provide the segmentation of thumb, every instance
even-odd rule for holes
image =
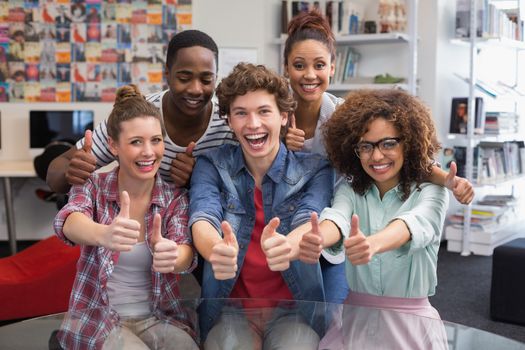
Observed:
[[[450,169],[447,175],[445,180],[447,185],[448,184],[451,185],[453,187],[454,182],[457,172],[457,165],[456,163],[452,161],[450,164]]]
[[[293,113],[289,115],[290,123],[290,127],[295,129],[296,127],[296,121],[295,114]]]
[[[276,230],[280,223],[280,219],[277,217],[273,217],[270,221],[264,228],[261,237],[261,242],[263,242],[267,239],[276,234]]]
[[[311,215],[311,219],[312,233],[316,234],[315,235],[319,236],[321,235],[320,230],[318,218],[318,216],[316,212],[312,212]]]
[[[223,221],[221,224],[221,228],[223,232],[223,241],[227,244],[231,246],[235,246],[237,241],[235,235],[231,226],[227,221]]]
[[[358,215],[354,214],[351,219],[351,224],[350,237],[358,235],[359,231],[359,219]]]
[[[120,217],[124,218],[129,219],[130,213],[129,215],[130,209],[130,200],[129,195],[127,191],[122,191],[120,197],[120,211],[118,215]]]
[[[86,130],[85,133],[84,140],[84,144],[82,148],[85,152],[90,153],[91,153],[92,147],[92,131],[90,130]]]
[[[162,240],[161,229],[161,215],[158,213],[156,213],[153,219],[153,225],[151,239],[151,243],[152,247],[155,247],[155,244]]]
[[[194,141],[191,141],[186,148],[186,149],[185,153],[189,156],[192,156],[194,148],[195,148],[196,144]]]

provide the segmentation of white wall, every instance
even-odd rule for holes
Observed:
[[[455,0],[433,1],[419,0],[419,58],[418,62],[419,86],[419,95],[433,110],[441,139],[446,138],[451,96],[467,93],[466,85],[451,74],[455,68],[465,68],[468,63],[468,50],[452,46],[449,42],[453,29]],[[280,36],[281,0],[193,0],[193,28],[209,33],[216,41],[220,48],[248,48],[257,50],[258,63],[263,63],[275,70],[280,70],[280,47],[275,39]],[[94,109],[96,123],[106,118],[112,108],[110,103],[77,103],[73,104],[57,103],[0,103],[2,140],[2,147],[0,151],[0,161],[16,159],[30,160],[34,154],[29,150],[28,123],[29,109]],[[27,239],[33,239],[46,236],[52,233],[51,221],[56,211],[53,204],[42,202],[34,197],[34,189],[40,187],[45,188],[45,184],[36,179],[28,182],[16,182],[15,205],[18,236]],[[0,239],[6,239],[5,214],[0,216]],[[3,200],[0,208],[4,211]],[[376,64],[381,64],[380,58]]]

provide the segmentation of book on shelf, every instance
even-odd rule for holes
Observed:
[[[492,135],[513,134],[519,132],[519,115],[513,112],[491,111],[487,111],[485,114],[484,134],[488,135]]]
[[[357,74],[358,63],[360,58],[360,54],[354,49],[348,46],[341,46],[337,48],[336,57],[336,68],[332,82],[334,84],[347,84],[351,83],[351,78],[355,78]]]
[[[358,34],[364,32],[365,6],[362,1],[342,0],[312,1],[295,1],[281,0],[281,34],[286,34],[289,21],[294,17],[303,12],[307,12],[315,10],[325,15],[334,35],[339,35]]]
[[[523,28],[520,23],[520,17],[518,13],[518,5],[513,9],[502,9],[499,5],[487,0],[477,0],[476,7],[477,7],[476,24],[476,36],[484,38],[504,37],[514,40],[523,40],[522,35]],[[471,0],[456,0],[456,18],[455,35],[459,38],[466,38],[470,37],[470,6]]]
[[[495,184],[501,181],[525,174],[525,148],[524,141],[509,141],[493,142],[481,141],[473,150],[473,160],[472,181],[479,184]],[[466,159],[466,147],[460,146],[454,146],[454,158],[458,167],[458,176],[465,177]]]
[[[468,118],[468,97],[456,97],[452,99],[451,109],[450,124],[449,133],[454,134],[467,134]],[[483,132],[485,120],[484,106],[483,97],[475,97],[475,118],[474,133],[478,134],[482,134]]]

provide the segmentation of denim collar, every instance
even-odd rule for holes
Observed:
[[[279,183],[282,179],[288,151],[284,143],[280,142],[280,145],[278,153],[266,175],[275,183]],[[234,164],[233,173],[236,177],[241,170],[245,169],[245,171],[249,173],[249,169],[247,168],[246,163],[243,156],[242,147],[239,145],[236,149],[233,155]]]

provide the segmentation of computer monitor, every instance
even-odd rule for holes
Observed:
[[[92,130],[94,121],[94,112],[91,110],[73,110],[45,111],[31,110],[29,123],[30,127],[30,149],[43,149],[49,144],[54,141],[66,141],[73,144],[84,136],[85,130],[89,129]]]

